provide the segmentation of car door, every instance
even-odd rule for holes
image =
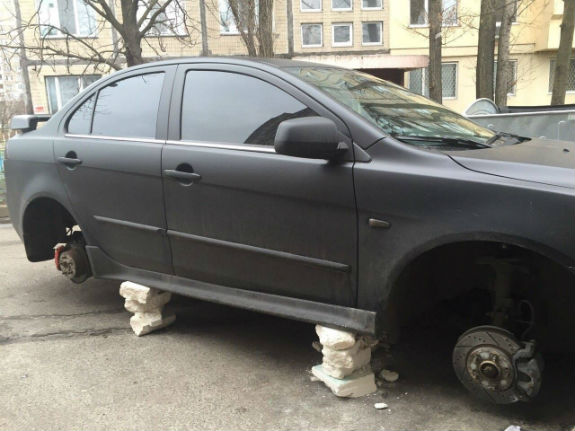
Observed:
[[[337,163],[292,157],[276,154],[273,147],[275,132],[280,122],[286,119],[314,115],[325,116],[335,121],[344,141],[351,143],[344,124],[311,98],[273,75],[250,67],[211,64],[179,66],[171,108],[169,139],[163,151],[162,163],[168,234],[172,250],[174,271],[179,276],[239,288],[345,305],[354,305],[356,297],[356,213],[352,175],[353,157]]]
[[[161,153],[167,130],[166,118],[171,88],[176,67],[151,67],[123,74],[116,79],[110,80],[84,99],[79,107],[73,111],[62,126],[65,133],[54,141],[54,149],[59,171],[79,222],[90,245],[98,246],[115,261],[130,266],[168,273],[172,272],[169,245],[165,235],[165,219],[161,170]]]

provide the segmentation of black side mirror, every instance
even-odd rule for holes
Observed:
[[[282,121],[278,127],[275,138],[274,145],[275,151],[279,154],[312,159],[333,159],[338,157],[347,151],[348,147],[344,142],[340,142],[336,126],[333,121],[322,117],[304,117]]]

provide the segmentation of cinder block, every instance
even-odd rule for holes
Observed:
[[[356,342],[355,334],[350,332],[332,328],[327,327],[320,325],[316,325],[315,329],[318,336],[322,345],[330,348],[334,350],[339,350],[348,349],[352,347]]]
[[[133,300],[141,303],[145,303],[152,297],[158,295],[160,291],[156,289],[128,281],[126,281],[121,284],[120,289],[120,295],[125,298],[129,300]]]
[[[144,303],[134,300],[130,299],[126,299],[125,304],[125,309],[130,312],[135,313],[149,312],[153,311],[157,309],[161,310],[165,304],[169,302],[171,298],[171,293],[167,292],[163,292],[151,297]]]
[[[130,324],[134,332],[138,336],[145,335],[153,331],[161,329],[173,323],[176,317],[175,315],[170,315],[163,318],[161,313],[138,313],[130,318]]]
[[[369,368],[366,368],[359,370],[343,379],[338,379],[331,376],[324,370],[322,365],[317,365],[311,368],[313,375],[320,380],[338,397],[349,397],[354,398],[364,396],[377,391],[374,374]]]
[[[340,379],[352,374],[355,371],[369,364],[371,357],[371,349],[365,346],[363,342],[356,342],[353,347],[343,350],[336,350],[326,347],[322,349],[323,358],[322,365],[325,372],[335,378]]]

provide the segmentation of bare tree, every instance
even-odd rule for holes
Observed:
[[[499,0],[502,2],[501,11],[501,23],[499,27],[499,41],[497,47],[497,69],[495,81],[495,103],[500,106],[507,106],[507,94],[509,90],[509,84],[511,80],[512,66],[509,60],[509,52],[511,33],[511,27],[515,14],[515,1],[503,0]]]
[[[478,49],[476,71],[476,98],[485,98],[492,99],[494,92],[493,84],[494,82],[494,57],[496,26],[496,9],[495,0],[481,0],[481,6],[480,19],[478,37]]]
[[[575,0],[564,0],[564,6],[563,17],[561,27],[560,42],[555,65],[551,104],[554,105],[564,104],[571,58],[573,38],[575,23]]]
[[[263,57],[273,57],[274,53],[273,38],[273,9],[274,5],[273,0],[227,0],[235,23],[236,28],[240,35],[249,55]]]
[[[429,0],[429,76],[429,94],[431,99],[442,104],[442,65],[441,61],[442,55],[442,29],[443,13],[442,0]]]
[[[30,56],[47,63],[54,59],[65,59],[71,63],[82,63],[119,70],[124,62],[129,66],[144,63],[142,44],[147,43],[157,57],[161,57],[163,49],[161,40],[157,36],[156,43],[152,42],[155,36],[168,32],[184,44],[195,45],[191,32],[196,28],[194,20],[187,13],[183,0],[116,0],[119,5],[119,18],[117,15],[114,1],[106,0],[82,0],[97,24],[93,31],[94,35],[104,31],[111,31],[118,37],[113,37],[111,43],[104,43],[105,38],[92,38],[81,35],[63,24],[55,25],[42,19],[42,12],[47,6],[47,0],[38,0],[36,9],[32,15],[24,18],[15,28],[0,28],[0,36],[9,42],[1,43],[0,48],[13,48],[18,45],[18,40],[23,40],[22,35],[27,34],[25,49]],[[176,17],[168,15],[171,11]]]

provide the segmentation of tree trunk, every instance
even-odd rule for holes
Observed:
[[[21,76],[24,84],[24,105],[26,114],[33,115],[34,113],[31,91],[28,67],[28,61],[26,51],[24,36],[23,32],[19,31],[18,35],[19,55],[19,63]],[[21,11],[20,7],[19,0],[14,0],[14,7],[16,28],[20,29],[22,25]]]
[[[560,42],[555,65],[554,76],[552,91],[551,105],[559,105],[565,103],[565,96],[567,89],[567,83],[570,65],[573,39],[573,35],[575,24],[575,0],[564,0],[564,6],[563,17],[561,27]]]
[[[496,27],[495,4],[495,0],[482,0],[481,5],[477,60],[476,71],[476,99],[483,98],[493,99],[494,91],[493,85],[494,79],[494,56]]]
[[[259,18],[257,35],[259,44],[259,57],[274,57],[273,40],[273,0],[259,0]]]
[[[442,77],[441,68],[442,46],[441,32],[442,20],[442,0],[429,0],[429,11],[428,15],[429,21],[429,94],[431,99],[442,104]]]
[[[502,0],[502,17],[500,27],[498,45],[496,80],[495,97],[495,103],[499,106],[507,106],[507,95],[511,78],[512,66],[509,60],[511,26],[512,26],[515,5],[513,0]]]
[[[125,55],[128,67],[144,63],[142,55],[141,38],[137,22],[137,3],[131,0],[121,0],[121,8],[123,24],[123,32],[122,36],[124,40],[125,48]]]

